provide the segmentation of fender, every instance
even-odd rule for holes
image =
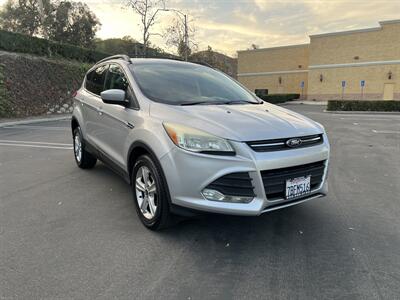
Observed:
[[[127,158],[127,162],[129,176],[131,176],[132,169],[133,165],[133,161],[131,161],[131,155],[134,150],[138,148],[142,148],[146,150],[146,152],[148,152],[154,160],[158,167],[162,170],[161,166],[159,162],[155,153],[154,152],[145,142],[141,141],[134,141],[129,148]]]
[[[132,171],[133,165],[135,160],[131,159],[131,155],[135,149],[141,148],[145,150],[151,157],[159,169],[162,177],[162,179],[167,191],[168,191],[167,196],[168,201],[170,209],[171,209],[170,189],[169,188],[165,175],[164,171],[157,157],[152,149],[145,143],[141,141],[136,141],[134,142],[133,142],[129,149],[128,154],[127,160],[129,169],[128,172],[130,180],[132,180]],[[139,153],[140,156],[143,153]]]

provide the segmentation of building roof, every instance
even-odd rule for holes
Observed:
[[[369,28],[359,29],[344,31],[325,33],[309,35],[310,38],[323,37],[329,36],[342,35],[367,32],[382,30],[382,25],[395,24],[400,23],[400,19],[396,19],[394,20],[390,20],[382,21],[378,22],[380,26],[378,27],[373,27]],[[309,46],[309,42],[305,44],[299,44],[282,46],[254,49],[242,50],[238,50],[237,53],[250,52],[268,51],[269,50],[279,49],[301,47],[305,47]]]
[[[335,32],[325,33],[309,35],[311,39],[312,38],[319,37],[333,36],[340,35],[344,35],[358,33],[362,33],[366,32],[377,31],[382,30],[382,27],[383,25],[400,23],[400,19],[396,19],[398,20],[394,20],[380,21],[379,24],[381,26],[377,27],[372,27],[368,28],[351,30]]]
[[[293,48],[302,47],[308,47],[309,45],[309,43],[305,43],[307,44],[298,44],[292,45],[280,46],[264,48],[254,49],[243,50],[239,50],[237,51],[238,53],[243,52],[256,52],[272,50],[277,49]]]

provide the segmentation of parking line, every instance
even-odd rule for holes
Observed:
[[[71,150],[74,148],[72,146],[68,147],[56,146],[45,145],[29,144],[23,144],[5,143],[0,143],[0,146],[5,146],[22,147],[40,148],[54,149]]]
[[[376,133],[391,134],[400,134],[400,131],[388,130],[384,131],[386,130],[372,130],[372,132]]]
[[[59,146],[73,146],[70,144],[60,143],[46,142],[42,142],[28,141],[10,140],[0,140],[0,143],[13,143],[30,144],[48,145]]]
[[[12,126],[6,126],[1,128],[10,129],[34,129],[49,130],[62,131],[70,129],[67,127],[53,127],[39,126],[21,125],[16,125]]]
[[[350,118],[344,117],[339,118],[342,120],[355,120],[372,121],[393,121],[393,119],[387,118],[385,119],[381,118],[367,118],[369,119],[363,118],[356,118],[352,117]]]

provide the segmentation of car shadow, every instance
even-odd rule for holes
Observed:
[[[245,217],[247,216],[235,216],[219,214],[206,214],[191,218],[177,217],[173,225],[165,229],[155,232],[147,229],[148,233],[155,238],[159,238],[168,242],[177,242],[188,237],[201,241],[210,240],[216,244],[226,248],[236,245],[243,244],[244,241],[251,242],[255,245],[265,243],[278,242],[298,237],[307,238],[311,232],[315,233],[321,230],[322,226],[327,224],[326,216],[329,214],[326,210],[326,198],[321,198],[294,206],[266,213],[259,216]],[[143,230],[143,226],[137,216],[135,206],[132,198],[131,189],[129,185],[104,164],[99,164],[91,171],[93,176],[97,176],[96,181],[100,182],[104,181],[113,186],[114,190],[119,193],[119,200],[126,214],[126,210],[130,211],[129,215],[132,217],[130,225],[126,224],[125,230],[137,230],[138,226]],[[333,224],[336,220],[332,219],[328,223]]]

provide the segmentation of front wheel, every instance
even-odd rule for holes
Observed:
[[[73,130],[73,144],[74,154],[75,160],[78,166],[83,169],[89,169],[94,167],[97,161],[96,157],[95,157],[90,153],[85,150],[85,146],[83,140],[82,133],[80,128],[79,126]]]
[[[159,230],[166,227],[170,224],[171,217],[169,209],[169,196],[166,184],[160,169],[149,155],[142,155],[137,160],[133,168],[131,182],[132,180],[133,195],[137,212],[142,223],[148,228],[154,230]]]

